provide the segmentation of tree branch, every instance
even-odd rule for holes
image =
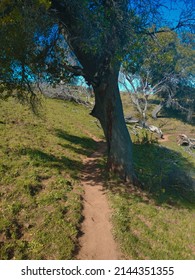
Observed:
[[[68,65],[70,64],[64,63],[63,65],[66,70],[70,72],[76,76],[83,76],[84,78],[85,74],[83,68],[82,68],[78,66]]]

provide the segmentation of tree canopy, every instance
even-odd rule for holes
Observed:
[[[193,38],[192,33],[184,32],[183,39],[185,47],[180,44],[176,51],[178,36],[174,31],[164,32],[166,28],[159,29],[159,20],[163,19],[162,12],[163,3],[159,0],[143,1],[88,1],[72,1],[70,6],[69,1],[28,0],[2,0],[0,4],[0,38],[1,42],[0,55],[0,70],[1,92],[4,88],[11,89],[17,86],[23,86],[31,80],[36,78],[47,77],[51,81],[56,79],[58,82],[72,70],[73,74],[77,74],[75,69],[64,67],[70,57],[71,50],[76,55],[83,50],[83,58],[78,63],[84,68],[85,63],[93,61],[88,73],[79,72],[85,77],[89,84],[95,83],[98,75],[98,71],[102,72],[101,66],[111,56],[113,60],[117,60],[128,64],[128,70],[132,73],[138,72],[142,74],[144,70],[150,65],[150,72],[153,71],[153,79],[160,80],[164,74],[166,67],[166,72],[176,71],[180,72],[184,70],[189,72],[193,67],[193,62],[190,58],[194,55],[192,48],[186,46],[192,44]],[[183,26],[193,27],[192,18],[192,10],[190,5],[191,1],[188,1],[188,8],[182,15],[176,27]],[[180,47],[180,64],[173,66]],[[71,31],[75,36],[71,38],[66,29],[69,23]],[[74,49],[76,43],[80,48]],[[183,67],[187,62],[188,66]],[[185,19],[184,14],[188,14]],[[70,48],[67,52],[68,47],[67,42]]]
[[[69,74],[61,66],[61,62],[66,55],[65,43],[62,37],[60,37],[59,29],[54,19],[49,14],[50,2],[46,0],[32,0],[28,1],[24,0],[17,1],[11,0],[3,0],[0,4],[0,40],[1,44],[0,49],[0,97],[5,98],[11,95],[17,97],[22,101],[26,101],[32,105],[32,108],[35,108],[36,92],[33,87],[44,81],[49,82],[59,82],[62,76],[65,80]]]

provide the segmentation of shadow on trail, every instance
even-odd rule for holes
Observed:
[[[39,166],[43,166],[47,167],[51,169],[56,169],[60,171],[66,170],[71,173],[71,174],[74,178],[78,178],[77,177],[78,170],[81,170],[82,168],[82,163],[76,160],[71,159],[66,156],[58,156],[47,153],[42,151],[38,149],[33,149],[27,148],[29,149],[23,149],[20,153],[23,155],[28,155],[32,161],[33,165],[38,167]]]
[[[84,168],[82,172],[82,179],[93,187],[93,186],[97,186],[98,184],[102,184],[104,180],[102,174],[102,167],[105,171],[106,166],[101,164],[100,161],[105,153],[106,149],[106,143],[102,141],[98,141],[100,142],[96,142],[97,147],[96,151],[89,156],[85,161],[84,159]]]
[[[88,180],[93,187],[102,181],[99,160],[102,156],[105,144],[103,141],[97,142],[87,136],[81,137],[69,134],[65,131],[61,130],[56,130],[55,132],[57,137],[61,140],[59,144],[65,151],[65,155],[58,155],[47,153],[39,149],[22,149],[20,152],[21,155],[28,155],[31,159],[34,166],[43,166],[47,167],[51,169],[56,169],[60,171],[67,170],[67,172],[71,173],[71,176],[78,179],[78,175],[86,181]],[[79,155],[84,155],[87,157],[83,161],[70,158],[72,152],[73,152]]]
[[[60,144],[64,149],[68,149],[78,154],[87,156],[87,158],[83,161],[82,165],[81,174],[81,179],[85,181],[85,182],[88,181],[91,186],[95,186],[103,181],[100,160],[105,152],[105,143],[102,141],[97,142],[87,136],[81,137],[73,135],[70,134],[65,131],[59,129],[57,130],[56,131],[56,135],[62,140],[66,140],[61,142]]]
[[[159,145],[155,144],[147,144],[143,145],[137,144],[133,144],[134,164],[138,178],[144,184],[144,190],[152,196],[158,204],[166,203],[172,205],[176,205],[175,202],[185,205],[195,205],[195,173],[193,164],[191,163],[179,153]],[[106,167],[105,160],[103,158],[106,149],[104,141],[97,142],[87,136],[81,137],[70,134],[62,130],[56,130],[56,134],[61,140],[60,145],[71,153],[73,151],[78,154],[88,156],[83,162],[68,157],[49,154],[37,149],[27,149],[21,153],[29,155],[33,160],[33,164],[38,165],[44,165],[50,168],[56,168],[59,170],[66,170],[72,173],[76,178],[79,170],[82,179],[89,182],[92,187],[106,179],[102,176],[106,174]],[[117,193],[117,180],[111,189]],[[128,194],[128,187],[124,188]],[[140,194],[142,191],[140,188]]]
[[[54,132],[56,132],[56,136],[60,138],[61,140],[65,140],[65,143],[62,143],[61,146],[67,149],[70,149],[79,154],[85,155],[89,155],[97,148],[96,146],[96,142],[92,139],[86,136],[82,137],[76,136],[77,135],[72,135],[63,130],[59,129],[58,129]],[[69,142],[68,144],[66,143]]]

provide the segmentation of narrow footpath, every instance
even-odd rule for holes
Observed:
[[[80,249],[77,256],[77,259],[82,260],[116,260],[121,259],[121,254],[112,234],[111,214],[111,210],[108,203],[105,191],[103,187],[102,181],[101,172],[97,164],[98,159],[104,153],[105,149],[105,143],[98,141],[98,147],[96,152],[89,157],[84,160],[84,164],[85,166],[82,175],[81,182],[83,186],[84,192],[84,197],[83,195],[84,203],[83,215],[84,219],[81,228],[82,235],[79,240]]]

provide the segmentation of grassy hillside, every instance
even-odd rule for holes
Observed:
[[[0,103],[0,196],[1,200],[0,209],[0,259],[71,259],[77,244],[77,238],[78,230],[81,219],[81,211],[82,207],[81,198],[82,189],[80,187],[78,179],[82,168],[82,159],[93,151],[96,146],[95,142],[89,137],[88,133],[98,134],[100,131],[94,123],[94,119],[89,117],[86,108],[69,103],[47,99],[43,105],[42,115],[41,118],[34,115],[26,108],[12,100]]]
[[[117,179],[108,181],[106,185],[109,190],[111,204],[114,209],[113,214],[114,232],[127,259],[195,259],[195,157],[195,151],[189,153],[188,149],[177,145],[177,137],[181,132],[195,138],[195,127],[173,117],[166,115],[156,121],[151,118],[150,114],[153,104],[149,104],[148,123],[153,125],[160,126],[166,136],[167,140],[165,141],[156,140],[155,135],[143,130],[138,131],[138,136],[132,135],[135,166],[138,177],[143,184],[143,191],[128,185],[126,186]],[[131,105],[127,96],[123,96],[123,100],[126,114],[136,116],[136,111]],[[132,131],[132,126],[129,126],[129,130]]]
[[[36,117],[25,107],[10,98],[9,102],[0,101],[0,259],[73,259],[78,243],[78,234],[81,221],[82,201],[81,197],[82,191],[79,180],[83,165],[82,160],[96,149],[96,143],[91,139],[91,135],[102,138],[102,133],[89,113],[87,108],[67,102],[48,99],[44,101],[41,117]],[[132,136],[134,144],[133,149],[136,173],[143,184],[143,190],[124,184],[114,177],[105,183],[108,192],[113,213],[114,233],[126,258],[141,259],[195,259],[195,225],[194,221],[195,213],[195,203],[193,195],[193,179],[195,175],[195,156],[176,144],[176,136],[181,132],[193,137],[195,133],[195,127],[173,118],[165,117],[155,122],[149,118],[151,124],[162,126],[163,132],[169,136],[166,142],[153,143],[155,137],[140,131],[139,136]],[[127,114],[137,115],[135,111],[125,98],[125,110]],[[100,164],[104,173],[104,160],[100,159]],[[132,131],[132,127],[128,128]]]

